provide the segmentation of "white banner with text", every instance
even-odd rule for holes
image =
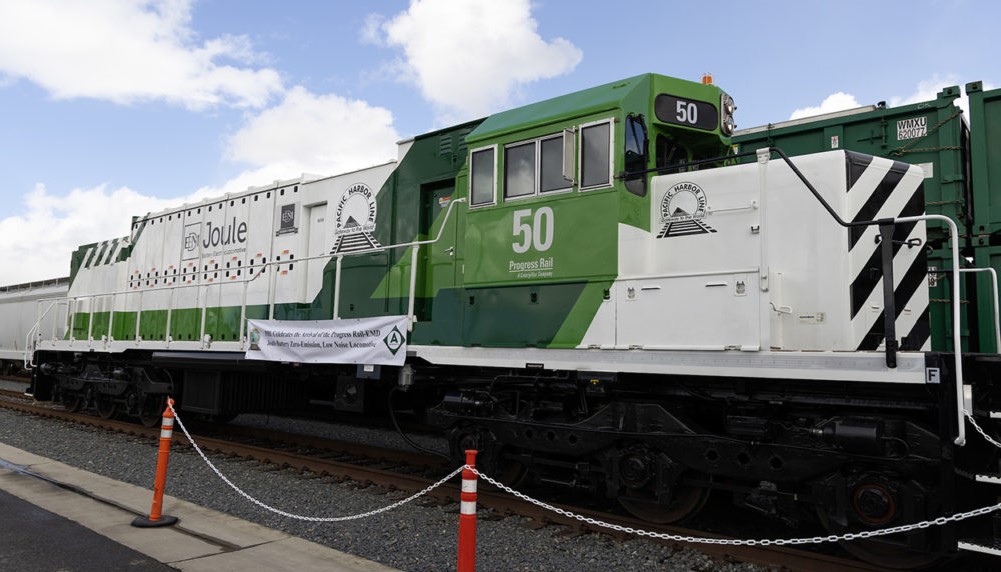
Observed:
[[[403,365],[406,357],[407,316],[386,316],[380,317],[353,319],[301,321],[277,320],[248,320],[248,338],[250,345],[246,355],[247,359],[302,363],[325,363]]]

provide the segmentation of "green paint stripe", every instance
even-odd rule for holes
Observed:
[[[88,250],[88,254],[87,259],[84,265],[85,268],[90,268],[92,262],[94,258],[97,251],[96,245]]]
[[[102,264],[107,265],[111,263],[114,254],[117,250],[119,245],[120,239],[115,238],[113,241],[110,249],[105,259]]]
[[[103,241],[101,244],[100,250],[96,256],[93,263],[95,267],[101,264],[101,261],[104,257],[106,251],[108,247],[108,241]]]

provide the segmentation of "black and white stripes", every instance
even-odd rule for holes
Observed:
[[[84,257],[84,268],[90,268],[110,264],[118,261],[122,250],[127,246],[128,242],[126,238],[116,238],[118,239],[108,240],[92,245],[86,253]]]
[[[846,152],[848,203],[853,222],[922,215],[925,211],[923,177],[919,168],[908,164],[851,152]],[[928,289],[922,285],[927,282],[927,265],[924,224],[909,222],[895,225],[893,235],[894,308],[901,351],[917,351],[930,349],[930,331]],[[881,260],[877,225],[853,227],[847,231],[850,271],[850,316],[858,350],[877,350],[884,342],[884,319]]]

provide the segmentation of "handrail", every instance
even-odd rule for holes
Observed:
[[[26,335],[25,341],[24,360],[23,360],[25,369],[29,370],[34,368],[33,356],[35,344],[31,342],[36,333],[40,331],[41,322],[46,317],[53,307],[58,306],[61,299],[51,299],[53,300],[43,313],[37,319],[35,324],[31,327]],[[40,299],[38,301],[39,307],[43,301],[47,301],[49,299]]]
[[[919,215],[921,216],[903,217],[895,219],[895,223],[918,222],[918,221],[937,220],[945,222],[949,226],[953,262],[952,269],[953,282],[952,303],[953,316],[952,321],[953,327],[954,365],[955,373],[957,420],[957,436],[953,442],[958,446],[965,445],[965,432],[964,397],[960,316],[959,276],[960,272],[959,263],[958,229],[956,223],[950,218],[943,215]]]

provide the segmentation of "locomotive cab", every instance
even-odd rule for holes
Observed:
[[[620,242],[625,228],[649,231],[652,206],[649,182],[659,171],[695,170],[701,160],[723,156],[728,150],[727,133],[732,132],[732,99],[716,87],[653,75],[644,75],[490,116],[466,137],[469,154],[466,168],[459,172],[457,187],[468,189],[468,208],[457,237],[457,261],[464,286],[463,344],[476,346],[578,348],[590,317],[611,295],[614,281],[622,272]]]

